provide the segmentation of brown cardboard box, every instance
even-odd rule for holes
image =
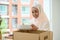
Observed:
[[[52,35],[53,37],[52,32],[48,31],[29,31],[25,32],[27,31],[20,32],[22,31],[18,31],[14,32],[14,34],[13,39],[16,40],[53,40],[52,37],[53,39]]]

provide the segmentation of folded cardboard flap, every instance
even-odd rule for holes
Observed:
[[[42,33],[47,31],[39,30],[34,31],[32,30],[18,30],[20,31],[15,31],[17,32],[28,33],[33,33],[37,34]]]

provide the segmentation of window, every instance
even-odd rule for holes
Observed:
[[[8,20],[10,19],[6,18],[2,18],[1,27],[3,29],[10,27],[7,25],[9,25]]]
[[[6,28],[10,27],[8,26],[9,24],[9,20],[8,22],[9,18],[4,18],[5,20]]]
[[[22,16],[22,17],[25,16],[29,17],[30,15],[30,7],[28,6],[22,6],[21,10]]]
[[[16,0],[11,0],[16,3],[18,1]]]
[[[30,0],[21,0],[21,3],[24,4],[30,4]]]
[[[13,18],[12,21],[12,28],[15,29],[17,28],[17,18]]]
[[[5,15],[1,16],[2,18],[2,27],[7,28],[9,27],[9,16],[3,16]]]
[[[33,5],[41,4],[39,2],[39,0],[34,0]]]
[[[8,6],[6,5],[0,5],[0,14],[3,15],[7,15],[8,13]]]
[[[12,16],[16,16],[17,14],[17,5],[13,5],[12,8]]]

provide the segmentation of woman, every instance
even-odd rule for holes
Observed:
[[[41,6],[41,5],[38,4],[38,5],[32,7],[32,16],[33,14],[32,25],[31,23],[32,30],[50,30],[49,27],[49,22]]]

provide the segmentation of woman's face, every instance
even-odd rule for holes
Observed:
[[[32,14],[34,18],[38,18],[39,16],[39,12],[38,8],[34,7],[32,7]]]

